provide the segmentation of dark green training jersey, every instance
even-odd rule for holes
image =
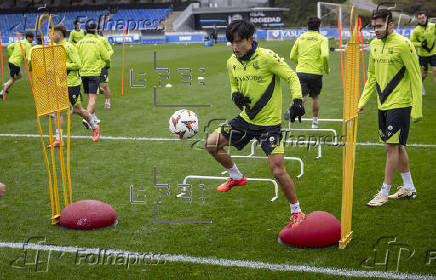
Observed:
[[[240,60],[233,54],[227,61],[227,67],[229,75],[231,87],[231,93],[236,92],[240,92],[251,99],[250,109],[257,112],[252,120],[247,114],[245,110],[240,113],[240,116],[249,123],[261,126],[269,126],[276,125],[281,123],[282,109],[282,93],[280,79],[284,79],[290,86],[292,95],[292,99],[302,99],[301,86],[298,78],[295,72],[275,53],[271,50],[257,47],[250,59],[246,61]]]
[[[371,41],[368,71],[368,78],[358,105],[359,109],[364,108],[373,92],[377,91],[378,110],[387,110],[412,106],[411,117],[414,121],[418,120],[422,118],[422,83],[421,74],[415,49],[409,39],[394,32],[385,39],[375,39]]]
[[[297,38],[293,47],[290,54],[290,59],[297,63],[296,72],[301,73],[306,73],[313,74],[322,75],[323,71],[327,74],[330,72],[328,60],[329,58],[329,54],[328,39],[322,35],[317,31],[308,31],[304,33],[304,34]]]
[[[416,48],[419,56],[431,56],[436,54],[436,27],[434,23],[428,22],[426,26],[422,26],[418,25],[414,30],[410,38],[411,41]],[[422,43],[424,40],[427,41],[427,49],[422,48]]]

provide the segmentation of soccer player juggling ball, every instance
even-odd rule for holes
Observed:
[[[380,140],[385,143],[386,157],[385,174],[383,184],[380,191],[376,195],[368,204],[368,206],[380,206],[386,203],[388,198],[416,198],[416,192],[410,172],[408,155],[405,148],[409,131],[410,117],[415,123],[422,118],[421,76],[415,49],[410,40],[393,31],[392,13],[388,10],[382,9],[375,12],[373,16],[376,38],[370,44],[370,53],[368,71],[368,78],[358,105],[360,114],[373,92],[377,93],[379,132]],[[397,169],[400,171],[404,186],[398,188],[396,193],[389,196],[389,192]]]
[[[284,165],[284,150],[281,131],[282,99],[282,94],[280,82],[281,78],[290,84],[294,102],[291,119],[300,118],[305,113],[302,103],[301,85],[295,72],[275,53],[268,49],[260,48],[253,38],[255,28],[252,23],[242,20],[235,20],[227,26],[226,34],[227,40],[231,43],[234,54],[227,60],[227,67],[231,86],[232,100],[241,111],[239,115],[210,134],[206,142],[206,150],[229,172],[229,177],[226,182],[217,187],[217,191],[225,192],[236,186],[242,186],[247,183],[247,179],[238,169],[224,147],[231,145],[240,150],[250,142],[253,138],[257,139],[268,158],[268,163],[272,173],[278,181],[284,194],[290,203],[291,211],[291,226],[296,225],[305,218],[305,214],[301,211],[297,197],[294,183],[287,172]]]

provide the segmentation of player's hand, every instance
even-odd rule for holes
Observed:
[[[427,49],[427,48],[428,44],[427,46],[427,41],[425,40],[420,44],[422,44],[422,48]]]
[[[294,99],[294,101],[293,103],[288,110],[289,110],[289,114],[290,120],[291,122],[295,122],[295,119],[298,117],[299,122],[301,123],[301,117],[305,114],[305,110],[301,99]]]
[[[232,94],[232,99],[235,105],[242,111],[244,108],[244,106],[248,106],[251,102],[250,98],[249,97],[245,97],[241,92],[235,92],[233,93]]]

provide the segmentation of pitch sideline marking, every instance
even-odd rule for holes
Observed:
[[[120,140],[143,141],[180,141],[180,139],[173,137],[175,138],[141,137],[126,137],[104,136],[100,136],[100,139],[107,140]],[[18,137],[37,138],[41,136],[37,134],[0,134],[0,137]],[[436,144],[407,144],[408,147],[419,147],[432,148],[436,148]],[[355,144],[358,146],[385,146],[381,143],[363,142],[359,142]],[[72,134],[71,139],[92,139],[92,136],[73,136]],[[192,139],[186,139],[182,141],[197,141],[202,139],[194,138],[196,139],[190,138]],[[49,135],[44,135],[45,139],[49,137]],[[330,144],[321,143],[324,145],[328,145]]]
[[[196,264],[202,264],[229,267],[238,267],[256,269],[264,269],[274,271],[287,272],[285,271],[316,273],[331,275],[351,277],[379,278],[402,279],[436,279],[436,277],[432,275],[401,273],[374,271],[349,270],[333,268],[309,266],[305,265],[296,265],[278,264],[255,261],[235,260],[210,257],[198,257],[179,254],[166,254],[142,253],[130,251],[114,249],[106,249],[105,254],[109,255],[111,254],[115,255],[120,254],[135,257],[147,257],[151,260],[191,263]],[[72,253],[90,254],[99,255],[102,249],[96,248],[90,248],[66,246],[48,245],[32,243],[24,243],[0,242],[0,248],[25,249],[49,251]]]

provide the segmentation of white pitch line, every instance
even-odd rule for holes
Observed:
[[[274,271],[283,271],[315,273],[339,276],[352,277],[377,278],[402,279],[436,279],[436,277],[432,275],[401,273],[374,271],[349,270],[333,268],[309,266],[305,265],[296,265],[278,264],[255,261],[235,260],[211,257],[198,257],[179,254],[178,255],[168,254],[143,253],[116,249],[84,248],[78,247],[49,245],[30,243],[22,243],[0,242],[0,248],[25,249],[49,251],[86,254],[93,254],[97,255],[104,251],[106,255],[115,255],[119,254],[124,256],[139,257],[144,257],[151,260],[174,262],[179,262],[210,265],[229,267],[239,267],[253,269],[264,269]]]
[[[126,137],[104,136],[100,136],[100,139],[107,140],[120,140],[141,141],[182,141],[181,140],[176,137],[172,138],[146,137]],[[0,134],[0,137],[21,137],[34,138],[38,138],[41,136],[37,134]],[[359,146],[384,146],[384,143],[361,142],[357,142],[356,145]],[[420,147],[435,148],[436,144],[407,144],[408,147]],[[72,139],[92,139],[91,136],[70,135]],[[182,140],[183,141],[192,141],[205,140],[203,139],[195,138],[186,139]],[[329,143],[324,143],[321,141],[321,145],[332,145]],[[49,135],[44,135],[45,138],[49,138]],[[317,142],[312,142],[315,144]]]

